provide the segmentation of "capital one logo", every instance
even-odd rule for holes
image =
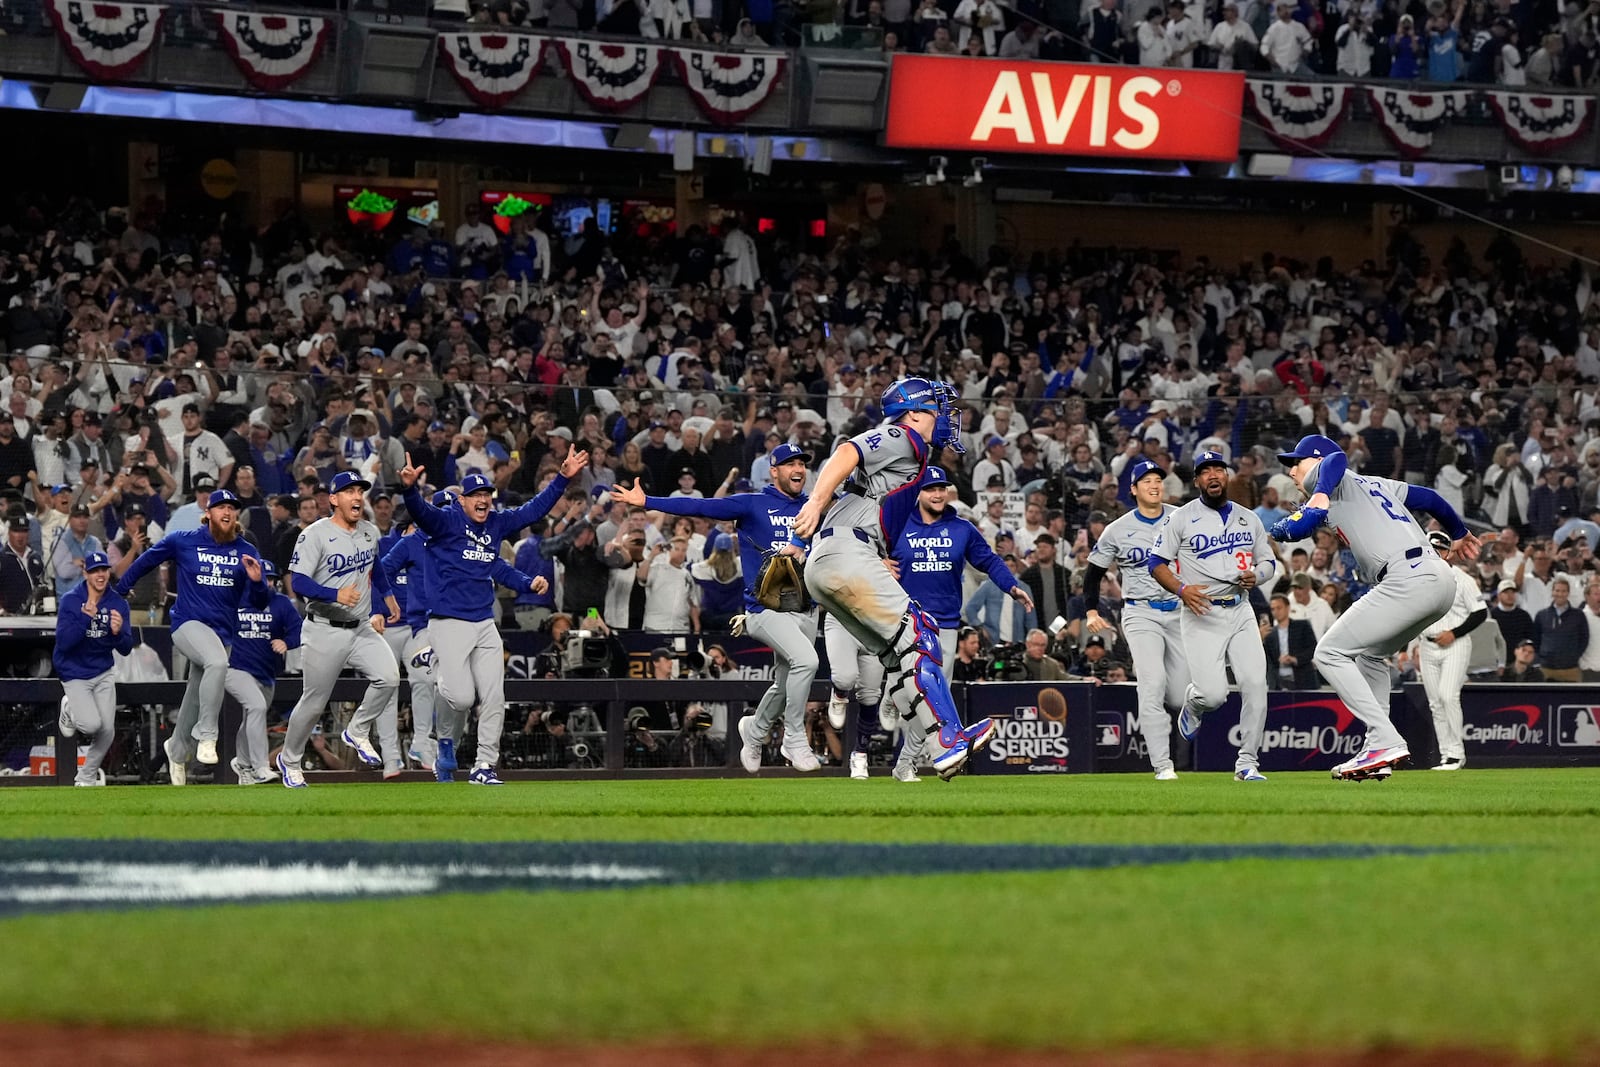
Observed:
[[[1325,698],[1275,706],[1269,709],[1268,722],[1263,734],[1261,749],[1262,754],[1281,749],[1303,752],[1300,762],[1306,763],[1323,756],[1351,756],[1359,753],[1364,734],[1349,731],[1356,718],[1338,698]],[[1306,726],[1280,722],[1283,715],[1304,709],[1324,711],[1331,716],[1331,722]],[[1230,732],[1229,743],[1237,747],[1243,740],[1243,725],[1235,725]],[[1281,719],[1277,725],[1272,724],[1274,716]]]
[[[969,139],[986,144],[997,131],[1009,131],[1019,144],[1035,144],[1042,132],[1044,144],[1064,145],[1085,109],[1089,147],[1105,148],[1110,143],[1130,152],[1149,148],[1161,133],[1160,115],[1145,102],[1163,90],[1163,83],[1154,77],[1140,76],[1127,79],[1117,91],[1112,89],[1113,77],[1106,75],[1076,74],[1067,82],[1066,91],[1058,105],[1051,76],[1044,72],[1032,72],[1027,90],[1018,71],[999,72]],[[1032,114],[1035,110],[1039,117],[1037,134]]]
[[[1540,726],[1544,709],[1534,705],[1515,705],[1492,708],[1488,715],[1508,717],[1501,719],[1496,719],[1484,725],[1474,722],[1465,724],[1462,731],[1462,740],[1479,744],[1500,744],[1509,749],[1523,745],[1541,745],[1545,743],[1546,730]],[[1512,716],[1521,718],[1520,722],[1510,720]]]

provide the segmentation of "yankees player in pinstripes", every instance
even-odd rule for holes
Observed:
[[[817,627],[816,612],[794,613],[767,610],[754,596],[764,552],[786,545],[795,518],[807,500],[804,488],[812,456],[792,443],[776,445],[769,455],[772,482],[759,492],[708,499],[647,496],[637,484],[630,488],[614,487],[612,499],[640,508],[736,522],[745,584],[742,631],[770,645],[775,657],[775,679],[751,715],[739,720],[741,765],[751,774],[760,771],[762,745],[780,716],[784,722],[783,755],[798,772],[818,771],[820,763],[805,737],[804,712],[819,664],[815,646]]]
[[[1326,523],[1348,547],[1371,586],[1319,639],[1313,663],[1352,713],[1367,726],[1363,751],[1333,769],[1333,778],[1348,780],[1386,777],[1392,768],[1410,759],[1409,749],[1388,715],[1390,682],[1386,657],[1400,649],[1452,609],[1458,587],[1450,565],[1438,556],[1408,508],[1421,511],[1438,520],[1452,539],[1452,552],[1458,559],[1475,560],[1481,545],[1447,501],[1429,488],[1348,472],[1346,455],[1333,440],[1320,435],[1306,435],[1291,452],[1278,454],[1308,499],[1301,509],[1274,524],[1271,535],[1281,541],[1299,540]]]
[[[490,479],[474,472],[462,480],[460,500],[445,509],[435,507],[419,492],[418,481],[425,471],[408,460],[399,474],[408,512],[427,537],[429,597],[429,637],[437,670],[437,694],[454,714],[448,723],[463,720],[476,703],[479,712],[476,760],[468,782],[478,785],[503,785],[496,772],[504,715],[504,645],[493,615],[495,595],[494,571],[501,543],[544,517],[564,493],[571,478],[586,469],[587,451],[569,451],[558,473],[534,499],[516,509],[494,510]],[[435,761],[435,775],[456,769],[454,745],[441,742]],[[436,722],[442,719],[441,710],[436,707]]]
[[[885,701],[894,712],[925,735],[935,770],[947,781],[962,770],[972,754],[988,744],[996,726],[987,718],[963,729],[941,662],[943,657],[937,622],[908,596],[882,562],[898,540],[916,502],[930,447],[960,446],[954,388],[922,378],[904,378],[890,386],[882,396],[882,409],[890,422],[857,435],[838,447],[821,469],[811,497],[794,521],[793,540],[783,551],[802,556],[806,542],[816,539],[803,577],[808,589],[866,648],[881,657],[887,672]]]
[[[1182,706],[1191,678],[1183,646],[1181,601],[1164,590],[1149,573],[1150,550],[1164,522],[1178,508],[1164,503],[1166,471],[1150,460],[1136,462],[1130,480],[1137,507],[1106,526],[1091,552],[1084,575],[1083,600],[1086,605],[1098,605],[1101,580],[1112,565],[1119,570],[1124,596],[1122,626],[1133,660],[1136,675],[1140,727],[1157,781],[1177,779],[1170,751],[1171,718],[1168,708]],[[1092,607],[1086,612],[1086,626],[1091,634],[1114,627]]]
[[[378,552],[379,533],[375,525],[364,518],[366,491],[371,485],[355,471],[340,471],[329,484],[332,515],[310,524],[298,537],[288,571],[291,589],[307,602],[302,659],[303,692],[289,719],[284,745],[277,757],[277,767],[286,788],[305,788],[302,765],[305,747],[327,704],[340,673],[347,664],[370,681],[364,700],[341,737],[367,766],[383,766],[385,779],[396,778],[403,769],[397,726],[398,665],[381,635],[386,622],[400,619]],[[381,753],[371,745],[371,731],[376,724]]]
[[[1220,706],[1228,696],[1227,666],[1233,670],[1241,695],[1241,738],[1234,778],[1246,782],[1266,781],[1259,769],[1259,751],[1263,737],[1267,706],[1266,660],[1248,591],[1272,580],[1277,565],[1260,518],[1251,510],[1232,504],[1225,496],[1230,465],[1220,452],[1207,451],[1196,454],[1194,477],[1200,496],[1170,512],[1150,548],[1147,565],[1150,576],[1185,606],[1180,625],[1190,679],[1179,717],[1179,733],[1188,741],[1196,735],[1202,716]]]
[[[1455,599],[1449,611],[1422,631],[1418,645],[1419,671],[1432,715],[1441,760],[1433,770],[1454,771],[1464,767],[1463,720],[1460,692],[1465,681],[1473,650],[1471,633],[1489,618],[1483,591],[1476,580],[1457,567],[1451,567],[1456,586]],[[1450,560],[1452,548],[1450,536],[1441,529],[1428,533],[1429,543],[1439,555]]]

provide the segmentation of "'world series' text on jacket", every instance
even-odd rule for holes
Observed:
[[[124,599],[108,588],[100,597],[96,614],[92,617],[84,613],[88,590],[86,584],[81,583],[60,597],[53,661],[58,677],[64,681],[94,679],[114,667],[114,652],[130,653],[134,645],[134,629],[131,610]],[[120,612],[124,623],[120,634],[112,635],[109,615],[113,611]]]
[[[500,544],[544,517],[565,492],[569,479],[559,474],[532,500],[517,508],[490,512],[484,524],[472,522],[458,505],[440,509],[424,498],[414,485],[405,490],[404,503],[419,528],[426,534],[432,569],[428,571],[429,587],[428,605],[430,617],[476,622],[492,618],[496,588],[491,565],[498,560]]]
[[[744,604],[748,612],[757,613],[765,610],[754,596],[754,586],[763,561],[763,552],[776,549],[789,542],[795,518],[808,499],[807,495],[792,497],[769,484],[759,492],[737,494],[729,497],[704,499],[646,496],[645,508],[672,514],[698,516],[717,521],[736,521],[744,583]]]
[[[270,602],[272,591],[265,581],[251,582],[243,569],[241,557],[247,554],[248,543],[239,537],[225,545],[215,541],[207,527],[168,535],[140,554],[112,588],[122,597],[146,574],[167,561],[175,562],[177,599],[171,611],[171,628],[175,631],[188,621],[198,621],[217,634],[225,645],[231,645],[235,637],[241,604],[260,610]]]
[[[396,540],[381,562],[393,582],[408,578],[408,595],[402,621],[416,633],[428,626],[430,597],[433,580],[430,576],[435,564],[431,561],[426,535],[419,529]],[[531,587],[532,578],[497,557],[490,572],[494,583],[521,592]]]
[[[230,652],[229,666],[246,673],[264,685],[273,685],[284,670],[284,657],[271,649],[271,641],[282,639],[290,650],[301,645],[303,620],[288,597],[275,592],[266,608],[259,610],[243,610],[239,613],[238,632]]]
[[[959,626],[963,600],[963,575],[967,562],[985,572],[1003,592],[1008,594],[1019,584],[1002,559],[992,551],[979,530],[949,507],[931,523],[924,522],[920,508],[912,511],[892,554],[900,567],[899,580],[907,595],[932,616],[942,629]]]

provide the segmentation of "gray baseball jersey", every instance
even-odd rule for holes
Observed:
[[[1117,568],[1125,600],[1172,600],[1172,595],[1162,588],[1149,573],[1148,562],[1151,549],[1166,520],[1177,508],[1172,505],[1163,505],[1162,515],[1155,519],[1147,519],[1136,509],[1123,515],[1105,527],[1089,556],[1089,562],[1103,569]]]
[[[926,461],[927,445],[917,433],[892,423],[864,432],[850,439],[848,445],[858,452],[859,462],[848,483],[864,490],[865,495],[845,492],[835,500],[820,527],[855,527],[868,532],[882,555],[891,545],[884,545],[885,531],[891,539],[896,539],[917,502],[917,484]]]
[[[1172,510],[1150,548],[1150,561],[1177,562],[1177,574],[1186,585],[1203,584],[1211,597],[1222,598],[1246,595],[1248,591],[1239,583],[1239,575],[1248,570],[1255,570],[1257,585],[1265,587],[1277,569],[1266,530],[1254,511],[1229,502],[1219,509],[1212,509],[1199,498]]]
[[[307,601],[308,614],[343,622],[364,621],[373,614],[371,595],[370,573],[378,554],[379,534],[374,523],[363,520],[352,530],[346,531],[329,518],[324,518],[307,527],[297,539],[289,570],[323,586],[335,589],[355,585],[361,593],[356,603],[350,607],[327,601]]]
[[[1327,523],[1354,555],[1363,576],[1371,583],[1389,565],[1405,559],[1408,553],[1419,548],[1429,555],[1435,555],[1423,530],[1405,507],[1409,486],[1405,483],[1379,477],[1347,473],[1331,493]]]

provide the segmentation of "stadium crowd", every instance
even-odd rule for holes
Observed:
[[[1308,431],[1341,440],[1355,469],[1430,485],[1497,536],[1472,572],[1504,636],[1511,675],[1600,679],[1600,311],[1583,267],[1535,268],[1505,236],[1475,254],[1459,239],[1437,263],[1401,230],[1386,262],[1337,266],[1265,254],[1253,263],[1167,262],[1134,251],[1077,249],[1016,261],[999,249],[975,260],[954,239],[898,257],[878,253],[853,229],[818,250],[747,233],[735,218],[664,237],[630,227],[557,236],[519,219],[504,239],[470,209],[458,225],[387,236],[352,230],[317,233],[290,212],[257,232],[188,230],[165,219],[73,201],[12,211],[0,233],[0,333],[10,357],[0,385],[0,492],[6,497],[7,551],[0,554],[0,611],[31,611],[80,582],[84,557],[105,550],[118,574],[161,536],[198,525],[201,499],[220,486],[240,496],[246,537],[283,572],[299,530],[327,512],[327,482],[350,468],[374,482],[373,516],[382,532],[407,519],[391,497],[408,453],[436,487],[482,471],[506,501],[531,497],[575,447],[592,458],[555,510],[506,555],[551,588],[503,603],[503,626],[564,631],[587,616],[603,629],[719,632],[738,609],[742,577],[734,540],[714,524],[611,504],[607,488],[637,482],[656,495],[723,496],[768,485],[770,450],[790,442],[820,465],[836,439],[877,421],[880,391],[903,373],[949,380],[963,396],[965,455],[945,451],[955,505],[1032,594],[1033,613],[968,567],[956,677],[984,677],[991,645],[1020,644],[1027,676],[1127,680],[1133,668],[1119,632],[1087,633],[1080,583],[1102,525],[1129,507],[1132,460],[1148,457],[1166,470],[1169,501],[1190,493],[1185,465],[1198,449],[1218,449],[1236,465],[1228,494],[1271,524],[1298,496],[1273,454]],[[1274,633],[1286,620],[1309,623],[1313,640],[1367,586],[1331,533],[1286,551],[1284,577],[1257,605],[1275,685],[1315,684],[1298,636]],[[141,623],[160,619],[172,595],[155,571],[129,597]],[[1097,610],[1115,621],[1120,590],[1108,579]]]

